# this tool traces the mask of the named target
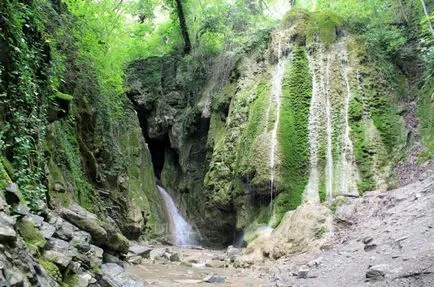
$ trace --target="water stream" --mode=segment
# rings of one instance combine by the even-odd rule
[[[272,75],[272,100],[274,103],[276,116],[273,127],[271,139],[271,145],[269,158],[270,158],[269,166],[270,168],[270,206],[272,207],[274,192],[274,185],[276,169],[276,155],[278,147],[277,131],[279,126],[280,116],[281,99],[282,91],[282,82],[284,74],[285,68],[286,57],[282,57],[281,39],[281,35],[279,33],[278,46],[278,62]]]
[[[176,206],[174,201],[168,192],[164,188],[157,186],[158,189],[164,201],[169,221],[169,235],[171,242],[177,246],[183,247],[196,246],[198,245],[196,240],[197,234],[192,227],[180,213],[178,208]]]

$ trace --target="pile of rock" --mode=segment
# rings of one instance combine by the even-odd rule
[[[76,287],[97,286],[124,286],[116,276],[123,276],[126,281],[134,281],[123,273],[122,261],[115,255],[126,254],[129,249],[129,241],[116,229],[115,224],[103,222],[94,215],[78,205],[74,204],[67,208],[61,208],[55,212],[46,211],[41,215],[32,214],[27,206],[23,202],[18,187],[14,184],[10,184],[4,191],[0,191],[0,286],[72,286]],[[117,261],[116,273],[109,270],[111,265],[103,264],[103,258],[109,261]]]

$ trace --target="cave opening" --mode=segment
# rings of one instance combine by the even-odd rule
[[[170,140],[168,135],[167,133],[157,138],[149,138],[149,136],[146,140],[150,152],[155,175],[157,179],[161,179],[161,173],[163,169],[165,161],[166,153],[166,152],[170,151]]]

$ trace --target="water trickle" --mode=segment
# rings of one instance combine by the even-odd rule
[[[169,222],[169,235],[172,242],[174,244],[177,246],[186,247],[196,246],[197,244],[196,237],[197,239],[197,234],[190,225],[183,217],[176,206],[174,201],[167,191],[163,187],[157,186],[158,189],[164,201],[168,216]]]
[[[274,185],[276,169],[276,155],[278,147],[278,143],[277,134],[280,118],[281,97],[282,93],[282,84],[285,68],[285,62],[286,57],[282,57],[282,49],[281,44],[282,40],[282,36],[279,32],[278,39],[278,45],[277,49],[278,55],[278,62],[272,74],[272,104],[274,104],[275,108],[276,115],[273,127],[271,139],[271,144],[269,160],[270,159],[269,165],[270,169],[270,206],[272,207],[274,192]]]
[[[326,151],[326,196],[327,200],[331,200],[333,196],[333,166],[332,143],[332,127],[331,104],[331,99],[330,94],[327,88],[324,89],[325,92],[326,109],[326,134],[327,138]],[[330,61],[328,58],[327,60],[325,78],[322,80],[325,81],[325,87],[328,87],[329,87],[330,71]]]
[[[341,52],[340,58],[341,62],[341,68],[346,88],[346,95],[344,101],[344,117],[343,138],[343,142],[341,162],[341,176],[340,187],[341,191],[350,194],[358,194],[357,185],[358,176],[356,167],[355,166],[355,159],[352,142],[350,138],[350,129],[348,116],[349,112],[349,106],[351,94],[351,90],[348,73],[348,57],[344,42],[339,42],[339,49]]]

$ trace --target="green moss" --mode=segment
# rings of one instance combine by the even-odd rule
[[[265,137],[267,133],[267,128],[269,124],[267,121],[267,106],[270,105],[270,87],[266,80],[261,78],[256,89],[256,97],[249,107],[249,117],[241,137],[237,151],[236,174],[240,177],[247,177],[249,181],[250,186],[258,190],[267,190],[269,186],[269,182],[268,149],[266,145],[267,141]]]
[[[434,158],[434,91],[434,80],[431,76],[426,82],[420,90],[417,102],[417,112],[420,119],[420,127],[422,138],[422,142],[427,148],[427,153],[424,158]]]
[[[38,261],[39,264],[42,265],[49,275],[53,277],[56,281],[60,282],[62,279],[62,275],[59,269],[54,263],[43,258],[39,258]]]
[[[62,287],[73,287],[77,286],[79,279],[77,275],[71,274],[66,276],[65,276],[61,284]]]
[[[341,18],[330,10],[323,10],[312,12],[300,9],[291,9],[285,16],[281,23],[287,27],[294,26],[298,41],[303,45],[305,40],[310,43],[314,42],[317,35],[321,42],[327,45],[336,41],[337,37],[337,30],[341,28],[343,22]]]
[[[302,195],[307,182],[309,163],[308,121],[310,101],[312,94],[312,85],[307,56],[304,48],[298,47],[293,52],[291,58],[291,62],[284,76],[280,116],[280,122],[278,132],[278,137],[281,153],[281,162],[280,179],[284,192],[278,195],[275,203],[276,223],[279,223],[284,213],[289,210],[294,209],[302,202]]]
[[[34,225],[31,221],[24,220],[20,220],[22,221],[18,222],[17,227],[19,233],[23,239],[24,241],[31,251],[36,253],[42,248],[45,246],[46,242],[42,235],[39,231]]]
[[[7,171],[4,166],[4,161],[3,157],[0,157],[0,190],[2,190],[6,187],[12,182]]]
[[[55,95],[53,96],[57,99],[63,100],[66,101],[71,102],[73,98],[74,97],[68,94],[63,93],[59,91],[56,91]]]

